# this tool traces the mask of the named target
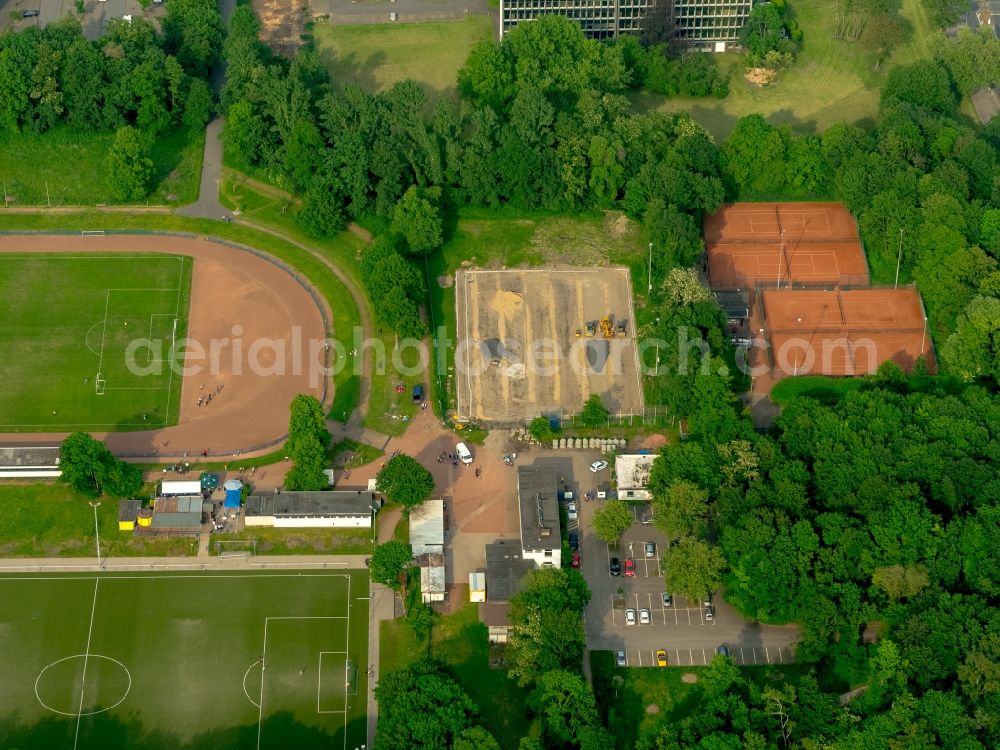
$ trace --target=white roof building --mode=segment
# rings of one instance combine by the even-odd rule
[[[617,454],[615,461],[615,472],[618,489],[618,498],[625,500],[651,500],[652,496],[648,489],[649,480],[652,464],[656,457],[656,453],[645,453],[641,454]]]
[[[444,550],[445,539],[444,520],[444,504],[441,498],[431,498],[413,509],[409,517],[409,528],[410,542],[414,557],[430,553],[442,554]]]

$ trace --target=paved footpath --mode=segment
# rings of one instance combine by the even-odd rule
[[[136,571],[253,571],[286,569],[333,570],[361,569],[365,567],[366,555],[342,555],[336,556],[301,555],[294,556],[186,558],[176,557],[141,557],[95,558],[13,558],[0,560],[0,573],[51,573],[84,572],[106,573]],[[395,591],[376,583],[369,583],[369,671],[367,706],[367,746],[372,748],[377,721],[377,707],[374,696],[374,688],[379,676],[379,634],[381,621],[394,619],[395,613]]]

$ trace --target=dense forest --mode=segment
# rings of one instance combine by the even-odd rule
[[[152,164],[146,155],[153,138],[183,124],[198,131],[209,121],[215,107],[207,77],[211,66],[221,58],[224,29],[217,7],[211,0],[172,0],[167,5],[161,32],[142,18],[110,21],[107,33],[95,42],[84,38],[79,20],[69,15],[42,28],[32,27],[20,32],[0,34],[0,141],[22,132],[43,133],[60,125],[66,125],[82,139],[95,132],[115,131],[114,147],[108,156],[113,187],[119,199],[133,201],[145,198]]]

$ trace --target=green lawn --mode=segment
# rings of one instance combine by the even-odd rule
[[[15,199],[14,205],[93,205],[118,203],[107,183],[106,156],[114,137],[112,132],[81,133],[66,126],[62,126],[42,134],[28,132],[0,141],[0,176],[8,195]],[[185,128],[177,128],[156,138],[149,153],[155,165],[148,203],[186,204],[197,199],[204,145],[204,131],[191,133]]]
[[[181,377],[170,356],[174,332],[183,337],[189,304],[192,263],[189,257],[148,254],[94,254],[80,255],[58,254],[0,254],[0,351],[4,352],[4,388],[0,390],[0,431],[140,430],[177,422]],[[153,343],[134,348],[135,343],[145,339]]]
[[[795,133],[820,132],[836,122],[863,123],[871,124],[877,115],[879,91],[887,72],[893,66],[928,56],[927,40],[933,29],[920,0],[901,0],[901,15],[912,29],[909,38],[877,72],[857,42],[848,43],[835,38],[836,13],[829,0],[791,0],[789,5],[804,34],[803,47],[793,67],[780,73],[775,83],[762,87],[748,83],[743,77],[745,67],[742,53],[727,53],[719,57],[720,64],[730,73],[730,95],[722,100],[703,98],[669,98],[647,92],[635,94],[632,98],[635,108],[674,112],[687,111],[720,142],[729,134],[738,118],[753,113],[761,113],[774,124],[789,124]]]
[[[525,706],[528,691],[517,686],[502,669],[491,669],[489,662],[489,648],[487,628],[478,620],[477,605],[469,603],[451,615],[435,614],[430,649],[426,641],[418,642],[406,620],[387,621],[382,623],[380,635],[380,667],[384,674],[404,667],[428,654],[446,663],[452,670],[456,678],[479,708],[483,726],[495,737],[503,750],[516,750],[520,738],[538,732],[527,718]]]
[[[859,378],[835,378],[820,376],[783,377],[771,390],[770,397],[775,404],[786,405],[799,396],[807,396],[825,401],[835,401],[846,394],[856,390],[863,384]]]
[[[55,482],[17,482],[5,480],[0,485],[0,557],[95,557],[95,545],[93,511],[88,503],[89,498],[79,495],[66,485]],[[197,539],[191,537],[150,539],[117,530],[118,500],[104,498],[97,510],[102,557],[196,555]]]
[[[471,49],[477,42],[493,38],[492,20],[486,16],[469,16],[459,21],[438,21],[410,24],[404,23],[349,26],[333,25],[317,22],[312,29],[316,50],[337,85],[352,83],[371,93],[388,89],[396,82],[406,79],[414,79],[430,97],[455,93],[458,70],[463,66]]]
[[[324,573],[296,571],[282,573],[118,574],[87,575],[7,576],[0,578],[0,647],[6,655],[0,690],[0,733],[5,747],[35,750],[54,748],[137,750],[232,750],[355,747],[366,741],[367,607],[357,601],[369,591],[366,572]]]

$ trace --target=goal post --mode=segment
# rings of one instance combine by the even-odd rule
[[[256,540],[250,539],[245,540],[216,540],[216,553],[220,559],[231,558],[252,558],[256,556]]]

